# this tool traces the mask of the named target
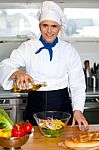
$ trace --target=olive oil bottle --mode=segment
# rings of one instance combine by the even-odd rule
[[[28,91],[27,89],[22,89],[22,87],[19,88],[15,82],[13,85],[13,92],[23,92],[36,91],[40,88],[43,87],[47,86],[48,85],[44,82],[37,84],[33,84],[33,86],[30,82],[29,87]]]

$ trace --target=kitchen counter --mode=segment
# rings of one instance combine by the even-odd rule
[[[87,88],[86,91],[86,97],[95,97],[99,96],[99,88]]]
[[[0,98],[16,98],[27,97],[28,95],[28,93],[16,93],[11,90],[4,90],[1,86],[0,88]]]
[[[28,93],[15,93],[12,91],[11,90],[9,91],[4,90],[1,86],[0,88],[0,98],[14,98],[27,97],[28,95]],[[87,88],[86,92],[86,96],[89,97],[95,97],[99,96],[99,89],[93,88]]]
[[[64,150],[62,149],[67,150],[75,150],[73,149],[60,147],[59,148],[58,143],[63,142],[69,137],[72,136],[77,135],[83,131],[79,131],[78,127],[74,127],[66,126],[61,136],[57,138],[49,138],[45,137],[42,135],[41,134],[38,128],[39,127],[34,127],[34,134],[33,136],[29,138],[28,142],[22,147],[22,150]],[[90,129],[89,129],[90,131],[95,130],[99,130],[99,125],[90,125]],[[0,150],[4,150],[1,146],[0,149]],[[95,150],[99,150],[99,149],[95,148],[93,149]],[[86,150],[86,148],[84,149]],[[93,150],[92,148],[91,150]]]

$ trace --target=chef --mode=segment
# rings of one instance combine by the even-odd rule
[[[86,89],[84,75],[81,61],[79,55],[77,51],[69,42],[63,41],[58,38],[58,34],[60,30],[66,29],[67,23],[66,25],[66,20],[61,8],[55,3],[51,1],[44,1],[38,13],[39,22],[39,26],[41,33],[40,37],[37,39],[32,39],[27,41],[23,43],[16,49],[12,51],[10,58],[3,60],[0,64],[0,82],[4,89],[8,90],[12,89],[14,81],[19,88],[20,86],[24,89],[29,89],[29,83],[35,84],[35,81],[46,82],[47,86],[41,88],[37,91],[28,93],[28,100],[25,115],[25,119],[28,119],[34,126],[35,124],[33,118],[33,114],[37,112],[50,110],[51,111],[65,111],[71,114],[72,126],[74,126],[77,121],[80,131],[83,126],[86,131],[88,128],[88,123],[85,118],[83,114],[84,107],[85,101],[85,87]],[[19,67],[26,67],[26,72],[20,70]],[[71,94],[71,98],[69,98],[69,90]]]

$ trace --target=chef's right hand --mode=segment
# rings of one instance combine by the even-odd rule
[[[29,88],[29,83],[34,84],[34,82],[33,78],[29,75],[22,71],[19,71],[19,70],[15,72],[10,76],[10,79],[14,79],[18,88],[20,88],[20,85],[24,91],[25,88],[26,89],[28,90]]]

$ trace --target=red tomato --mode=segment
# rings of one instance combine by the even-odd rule
[[[16,124],[15,124],[12,130],[12,136],[15,137],[19,137],[24,135],[25,134],[25,130],[23,125],[18,123]]]
[[[25,121],[24,128],[26,133],[31,132],[32,128],[32,124],[27,121],[26,123]]]

